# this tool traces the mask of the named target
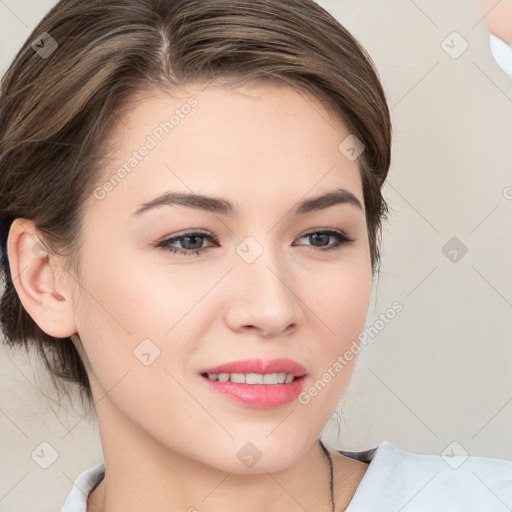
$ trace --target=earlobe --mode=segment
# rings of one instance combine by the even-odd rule
[[[62,338],[70,336],[76,332],[76,328],[71,301],[71,293],[63,288],[63,283],[59,283],[55,271],[55,265],[51,256],[40,240],[39,234],[32,221],[25,219],[17,218],[12,222],[7,241],[7,254],[10,267],[12,281],[24,308],[40,328],[46,333],[51,336]]]

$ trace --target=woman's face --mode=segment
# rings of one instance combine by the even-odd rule
[[[156,92],[141,94],[110,137],[115,150],[101,181],[86,205],[81,263],[81,293],[73,307],[78,337],[72,337],[86,363],[100,421],[124,422],[167,449],[225,471],[246,472],[276,471],[290,465],[311,446],[329,419],[346,388],[356,360],[339,362],[363,328],[371,294],[372,277],[361,180],[357,163],[345,140],[349,134],[313,99],[288,88],[262,84],[236,89],[217,87],[191,89],[173,97]],[[304,367],[305,376],[291,384],[241,385],[208,381],[203,371],[219,365],[253,358],[265,361],[284,357]],[[241,462],[240,453],[252,449],[251,442],[262,455],[252,471]],[[296,211],[302,202],[344,189],[339,201],[322,200]],[[180,195],[176,203],[143,208],[166,192]],[[354,241],[340,245],[335,232],[341,232]],[[279,365],[261,373],[293,373]],[[231,387],[244,397],[218,392]],[[215,199],[186,199],[189,194],[207,196]]]

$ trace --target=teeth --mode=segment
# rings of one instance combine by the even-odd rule
[[[231,382],[239,382],[249,384],[263,384],[264,375],[260,374],[252,373],[242,374],[233,373],[231,376]],[[277,383],[277,379],[276,380]]]
[[[294,374],[278,373],[267,374],[247,373],[220,373],[216,374],[212,373],[208,373],[208,378],[215,381],[224,382],[230,381],[235,383],[258,384],[278,384],[289,383],[294,380]]]
[[[267,374],[263,375],[263,383],[266,384],[273,384],[277,383],[281,384],[285,383],[286,378],[286,374],[284,373],[275,373],[271,374]]]

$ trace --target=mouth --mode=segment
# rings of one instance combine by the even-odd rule
[[[263,384],[266,385],[281,385],[290,383],[298,379],[302,379],[306,376],[296,376],[289,373],[268,373],[264,374],[256,373],[233,373],[223,372],[221,373],[202,373],[201,376],[212,381],[225,382],[233,382],[238,384],[259,385]]]
[[[266,361],[259,359],[251,359],[229,363],[204,370],[199,374],[210,389],[243,405],[255,408],[267,409],[281,406],[294,400],[302,390],[307,376],[305,368],[294,361],[280,358]]]

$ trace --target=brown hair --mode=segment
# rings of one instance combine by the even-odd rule
[[[0,319],[6,342],[13,347],[34,342],[55,384],[55,377],[78,384],[83,397],[92,405],[93,401],[86,371],[70,338],[55,338],[42,331],[24,309],[13,285],[8,266],[5,243],[14,218],[31,219],[53,252],[66,256],[66,269],[80,283],[79,262],[83,206],[101,177],[104,143],[120,109],[133,94],[153,84],[167,90],[192,82],[206,82],[220,77],[238,80],[278,80],[314,96],[364,144],[364,151],[358,158],[363,189],[372,266],[374,274],[380,262],[381,221],[389,211],[380,191],[390,167],[392,129],[387,102],[373,62],[361,44],[334,18],[312,0],[61,0],[35,28],[2,79],[0,95],[0,230],[5,287],[0,306]]]

